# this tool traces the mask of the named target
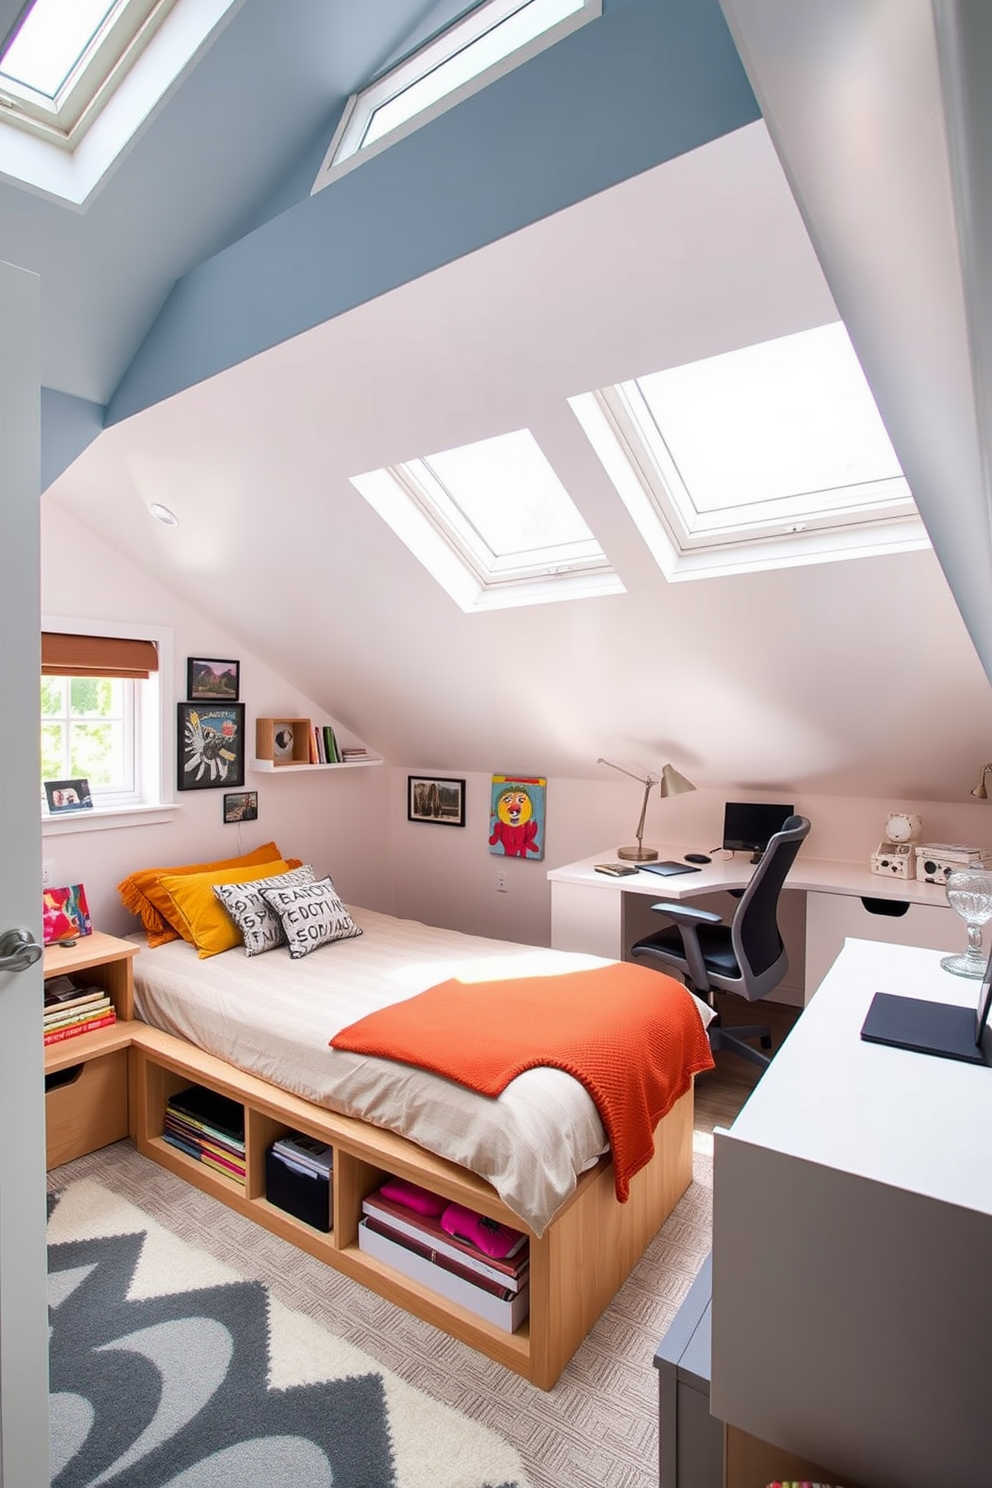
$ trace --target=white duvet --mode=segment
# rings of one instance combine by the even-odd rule
[[[478,980],[568,972],[606,964],[601,958],[478,938],[358,908],[350,910],[363,936],[332,944],[296,961],[282,948],[249,958],[240,947],[202,961],[186,942],[174,941],[153,950],[144,945],[134,961],[136,1016],[314,1103],[396,1132],[487,1179],[510,1209],[539,1236],[574,1189],[578,1175],[596,1162],[608,1146],[596,1107],[582,1085],[562,1071],[543,1067],[520,1074],[497,1099],[482,1096],[433,1074],[393,1062],[329,1049],[331,1035],[374,1010],[407,998],[451,977]]]

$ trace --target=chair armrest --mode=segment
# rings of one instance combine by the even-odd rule
[[[679,903],[660,902],[650,905],[651,911],[662,913],[671,918],[679,924],[691,925],[716,924],[724,923],[722,916],[717,913]]]

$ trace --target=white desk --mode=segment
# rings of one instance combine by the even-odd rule
[[[947,905],[944,887],[915,880],[895,880],[870,873],[869,865],[810,858],[801,850],[786,881],[785,890],[804,893],[803,917],[805,926],[804,977],[807,999],[820,983],[848,936],[954,951],[965,949],[966,933],[963,922]],[[622,960],[631,941],[662,924],[645,910],[648,903],[702,898],[746,885],[754,871],[745,852],[726,857],[719,853],[698,872],[669,877],[643,872],[617,879],[595,872],[594,864],[616,860],[616,851],[607,849],[597,855],[548,871],[551,888],[551,946]],[[690,847],[668,844],[658,847],[660,858],[681,861]],[[875,912],[879,904],[900,911],[892,916]]]
[[[992,1476],[987,1420],[992,1384],[992,1069],[865,1043],[858,1033],[875,990],[974,1004],[979,984],[943,973],[938,952],[850,940],[729,1131],[715,1136],[711,1409],[721,1419],[874,1488],[987,1488]]]

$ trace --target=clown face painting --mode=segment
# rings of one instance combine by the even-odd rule
[[[544,841],[546,778],[494,775],[492,779],[489,846],[493,855],[539,860],[544,858]]]

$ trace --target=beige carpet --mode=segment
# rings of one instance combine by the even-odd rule
[[[48,1186],[56,1189],[87,1176],[132,1202],[170,1231],[234,1267],[243,1277],[264,1281],[281,1302],[310,1316],[411,1384],[501,1434],[520,1453],[533,1488],[656,1488],[658,1481],[658,1392],[654,1350],[688,1290],[710,1246],[713,1125],[730,1123],[748,1093],[748,1085],[722,1079],[718,1073],[701,1078],[697,1092],[694,1181],[612,1304],[579,1349],[553,1390],[545,1393],[348,1280],[136,1154],[125,1141],[52,1171]]]

